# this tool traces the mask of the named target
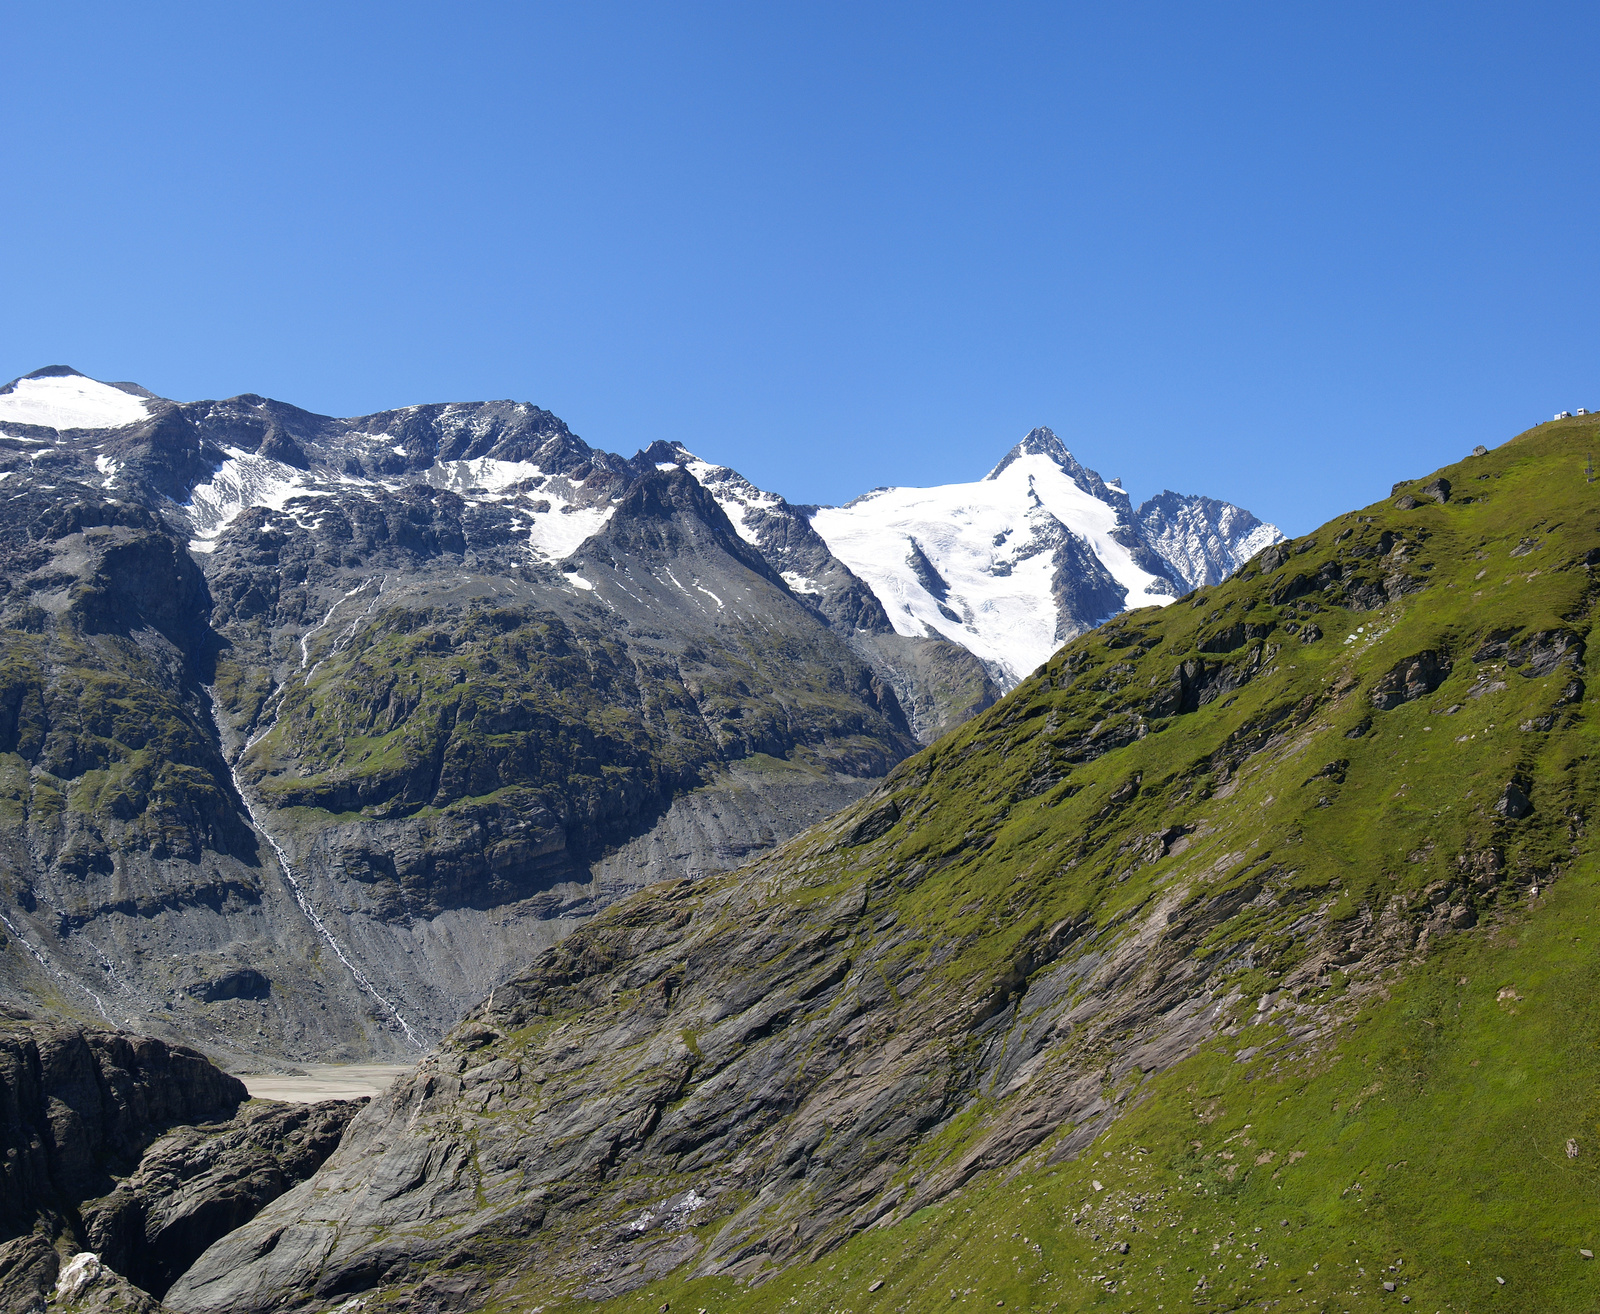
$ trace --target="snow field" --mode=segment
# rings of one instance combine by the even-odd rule
[[[49,427],[59,430],[121,427],[149,418],[146,400],[84,376],[71,376],[20,379],[9,393],[0,394],[0,422]]]

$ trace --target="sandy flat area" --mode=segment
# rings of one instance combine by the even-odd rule
[[[410,1065],[354,1064],[350,1065],[304,1065],[304,1075],[244,1075],[240,1077],[252,1097],[287,1102],[309,1103],[325,1100],[353,1100],[365,1096],[374,1097],[385,1092],[397,1075],[410,1071]]]

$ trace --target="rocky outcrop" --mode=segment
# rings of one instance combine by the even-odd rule
[[[1432,650],[1405,657],[1375,682],[1370,695],[1372,705],[1379,710],[1389,710],[1433,692],[1450,672],[1450,662],[1444,654]]]
[[[109,1194],[83,1203],[78,1210],[84,1242],[103,1262],[158,1299],[209,1245],[254,1217],[267,1204],[312,1175],[337,1146],[346,1126],[361,1106],[357,1102],[329,1101],[317,1104],[280,1104],[254,1100],[226,1124],[179,1127],[151,1144],[133,1172]]]
[[[30,1233],[0,1244],[0,1310],[7,1314],[42,1314],[55,1288],[61,1265],[61,1257],[48,1236],[41,1233]]]
[[[594,1299],[620,1294],[687,1261],[700,1271],[746,1276],[829,1248],[861,1227],[940,1197],[986,1166],[1006,1163],[1065,1126],[1078,1128],[1059,1153],[1088,1141],[1114,1112],[1102,1088],[1128,1071],[1166,1066],[1207,1036],[1220,1008],[1187,950],[1228,911],[1179,920],[1176,895],[1109,937],[1069,925],[1042,933],[1025,958],[955,984],[907,958],[918,933],[892,911],[906,884],[837,881],[838,834],[748,873],[749,883],[780,882],[790,897],[758,902],[728,880],[664,887],[578,931],[527,974],[506,984],[423,1065],[356,1120],[343,1147],[316,1179],[210,1250],[166,1296],[179,1311],[290,1309],[385,1285],[425,1299],[435,1275],[467,1280],[463,1304],[482,1304],[505,1273],[536,1268],[557,1292]],[[924,1174],[905,1175],[910,1152],[983,1091],[1005,1092],[976,1143]],[[1170,976],[1164,993],[1140,997],[1154,954]],[[1093,1048],[1111,1069],[1089,1073],[1070,1057]],[[795,869],[810,864],[827,872],[794,884]]]
[[[359,1105],[348,1101],[296,1106],[249,1100],[245,1087],[196,1052],[147,1037],[12,1021],[0,1033],[0,1313],[54,1309],[154,1311],[170,1283],[212,1243],[255,1216],[262,1207],[314,1173],[335,1148]]]
[[[147,1037],[12,1022],[0,1034],[0,1154],[0,1226],[8,1237],[29,1231],[41,1213],[57,1215],[112,1188],[112,1174],[132,1172],[151,1139],[174,1124],[227,1119],[248,1096],[242,1083],[219,1070],[197,1052]]]

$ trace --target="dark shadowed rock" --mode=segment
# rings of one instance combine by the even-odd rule
[[[47,1235],[36,1232],[14,1238],[0,1245],[0,1314],[42,1314],[55,1286],[60,1267],[60,1257]]]
[[[149,1142],[170,1125],[229,1118],[248,1095],[243,1085],[194,1051],[147,1037],[11,1023],[0,1035],[0,1180],[0,1229],[10,1237],[31,1229],[41,1212],[60,1212],[110,1189],[112,1174],[132,1171]]]
[[[1501,796],[1494,806],[1494,811],[1498,814],[1513,820],[1522,818],[1532,813],[1533,805],[1527,793],[1516,781],[1507,783]]]
[[[270,991],[270,982],[261,972],[249,968],[240,968],[201,982],[192,983],[185,988],[188,993],[206,1002],[214,1002],[230,999],[244,999],[257,1000],[266,998]]]
[[[344,1100],[302,1105],[253,1101],[226,1124],[178,1128],[150,1146],[133,1173],[111,1193],[80,1206],[83,1233],[90,1249],[142,1289],[160,1297],[209,1245],[255,1216],[268,1203],[310,1176],[336,1148],[346,1126],[362,1105]]]
[[[1433,692],[1449,674],[1451,667],[1447,658],[1437,651],[1429,650],[1401,660],[1375,683],[1370,694],[1372,705],[1379,710],[1390,710]]]

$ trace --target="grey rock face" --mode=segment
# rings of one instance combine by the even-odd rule
[[[913,637],[900,635],[887,628],[880,631],[857,631],[850,639],[850,647],[879,674],[894,692],[921,744],[930,743],[999,700],[1000,690],[982,662],[968,650],[939,636]]]
[[[567,1294],[602,1300],[682,1264],[733,1276],[821,1250],[880,1217],[906,1215],[988,1166],[1009,1161],[1066,1122],[1082,1128],[1062,1154],[1094,1136],[1110,1114],[1100,1079],[1037,1057],[1069,1013],[1084,1034],[1100,1034],[1096,1018],[1130,1020],[1126,981],[1149,949],[1143,934],[1119,949],[1079,944],[1068,927],[1040,944],[1041,963],[1060,962],[1022,993],[1016,966],[949,994],[900,956],[906,938],[863,885],[800,903],[758,903],[727,880],[657,887],[621,915],[591,923],[492,996],[430,1059],[353,1122],[346,1141],[318,1176],[211,1249],[166,1295],[179,1311],[292,1309],[381,1285],[407,1291],[437,1270],[473,1276],[467,1299],[481,1303],[511,1268],[537,1269]],[[1211,1005],[1173,982],[1174,997],[1138,1006],[1137,1039],[1117,1045],[1118,1063],[1160,1068],[1208,1034]],[[978,1145],[914,1186],[891,1187],[907,1151],[983,1088],[1009,1092]],[[1148,935],[1160,935],[1173,908],[1151,912]],[[853,820],[833,844],[874,833]],[[620,1012],[606,1003],[620,989],[638,1002]],[[703,1246],[686,1229],[720,1222]],[[507,1041],[513,1033],[539,1036],[530,1045]],[[778,876],[757,866],[752,880]]]
[[[143,1154],[135,1171],[107,1195],[80,1205],[81,1226],[88,1248],[139,1288],[158,1298],[211,1244],[255,1216],[262,1207],[314,1173],[334,1150],[360,1104],[338,1100],[302,1106],[252,1101],[226,1124],[179,1128],[152,1144]]]
[[[130,1171],[151,1139],[168,1125],[230,1117],[247,1095],[244,1086],[192,1050],[147,1037],[11,1022],[0,1033],[0,1157],[0,1229],[12,1236],[30,1229],[40,1212],[61,1211],[110,1188],[110,1174]]]
[[[60,1266],[60,1257],[47,1237],[36,1232],[0,1244],[0,1310],[7,1314],[42,1314],[54,1289]]]

